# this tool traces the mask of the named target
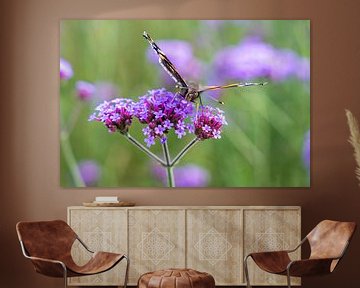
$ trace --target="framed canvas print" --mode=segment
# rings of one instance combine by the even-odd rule
[[[61,187],[310,187],[310,20],[76,20],[62,20],[60,26],[60,105]]]

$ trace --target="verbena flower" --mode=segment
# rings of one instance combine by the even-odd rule
[[[179,72],[185,79],[192,80],[199,80],[201,76],[202,68],[202,63],[194,56],[192,46],[188,42],[179,40],[160,40],[156,42],[162,50],[167,56],[170,60],[177,68]],[[151,47],[149,47],[147,52],[147,56],[150,61],[157,65],[158,65],[158,56],[156,55]],[[173,80],[164,72],[164,78],[167,83],[172,83]]]
[[[213,138],[216,139],[220,139],[223,125],[227,125],[226,118],[225,120],[224,112],[218,108],[214,108],[209,106],[201,107],[198,113],[194,119],[194,132],[197,137],[201,140],[209,139]]]
[[[310,168],[310,131],[309,131],[305,134],[303,148],[302,159],[305,167],[308,169]]]
[[[214,64],[215,75],[222,81],[238,79],[245,81],[252,80],[258,78],[269,78],[273,81],[282,81],[292,77],[296,77],[301,80],[308,80],[306,76],[310,74],[310,66],[307,58],[302,58],[292,50],[288,49],[278,49],[269,44],[264,42],[258,37],[248,37],[235,46],[229,46],[219,51],[215,57]]]
[[[206,187],[209,182],[210,176],[207,170],[197,165],[190,164],[174,168],[174,173],[175,183],[176,187]],[[162,167],[154,164],[153,169],[153,173],[157,179],[158,179],[165,185],[167,184],[166,173],[165,169]]]
[[[87,101],[93,98],[95,94],[96,90],[96,89],[95,85],[89,82],[83,81],[77,81],[76,84],[76,93],[80,100]]]
[[[144,137],[144,141],[149,148],[155,144],[157,138],[163,145],[167,140],[167,136],[172,129],[179,140],[188,133],[197,135],[195,136],[201,140],[210,139],[220,139],[223,125],[227,125],[223,111],[219,109],[208,106],[202,106],[194,117],[194,104],[186,100],[182,97],[166,90],[162,89],[150,90],[146,95],[139,97],[139,101],[135,102],[129,99],[117,98],[111,101],[105,101],[96,108],[96,112],[89,117],[89,121],[98,121],[103,123],[108,128],[109,132],[114,132],[118,131],[123,134],[127,133],[134,117],[141,123],[146,125],[142,130]]]
[[[121,98],[117,98],[109,102],[105,101],[96,107],[96,112],[89,117],[89,121],[98,121],[103,123],[107,127],[109,132],[114,132],[118,131],[123,134],[127,133],[129,128],[132,123],[132,119],[134,115],[134,103],[131,99]]]
[[[96,161],[90,160],[84,160],[78,163],[78,168],[81,176],[86,186],[91,186],[95,185],[98,181],[101,173],[100,168]]]
[[[60,58],[60,79],[65,80],[66,80],[70,79],[73,75],[73,70],[71,64],[66,60],[62,58]]]
[[[181,97],[165,90],[166,89],[159,89],[157,90],[150,90],[146,95],[139,98],[139,100],[134,107],[134,116],[138,118],[140,122],[148,125],[142,130],[145,137],[145,141],[148,147],[154,145],[156,138],[160,139],[161,143],[163,143],[167,140],[166,136],[172,128],[179,139],[186,135],[187,127],[185,121],[193,112],[193,105]]]

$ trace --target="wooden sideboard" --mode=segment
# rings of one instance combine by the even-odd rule
[[[81,207],[68,207],[68,223],[92,250],[99,250],[129,254],[130,262],[129,285],[136,285],[140,275],[146,272],[167,268],[182,268],[186,267],[210,273],[214,276],[217,285],[246,285],[243,270],[243,257],[251,252],[294,248],[301,241],[301,208],[297,206],[163,206],[156,207],[151,206],[119,208],[109,207],[89,208]],[[105,273],[92,276],[70,278],[69,285],[103,286],[110,285],[122,285],[126,263],[121,263],[117,267]],[[286,277],[274,275],[261,271],[253,262],[249,261],[250,280],[253,285],[286,285]],[[76,242],[72,250],[73,257],[79,263],[85,263],[89,258],[89,254]],[[296,277],[291,281],[296,285],[300,285],[300,280]],[[299,249],[293,256],[299,260],[301,253]]]

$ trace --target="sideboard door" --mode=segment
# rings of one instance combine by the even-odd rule
[[[243,245],[242,218],[242,210],[209,209],[203,210],[187,210],[187,266],[199,271],[207,272],[213,275],[215,279],[216,285],[238,285],[242,283],[242,265],[243,253],[242,249]]]
[[[75,208],[68,211],[68,220],[69,224],[89,248],[94,251],[102,251],[120,253],[127,253],[127,213],[126,209],[77,209]],[[69,285],[80,285],[99,286],[114,285],[119,286],[123,284],[126,264],[122,260],[117,266],[107,272],[91,276],[69,278]],[[77,240],[72,249],[72,254],[76,263],[83,264],[87,262],[90,258],[89,251],[88,253]]]
[[[177,209],[129,209],[129,256],[131,260],[131,265],[129,283],[136,285],[137,281],[141,274],[152,271],[169,268],[185,268],[185,210]]]
[[[284,250],[295,248],[300,242],[301,234],[300,227],[300,209],[297,208],[293,209],[269,209],[266,208],[262,209],[244,209],[244,254],[247,255],[252,252]],[[287,281],[285,276],[281,276],[264,272],[254,263],[252,259],[249,259],[249,274],[251,285],[286,285]],[[301,255],[300,249],[293,253],[291,258],[300,259]],[[298,285],[301,283],[299,278],[292,278],[292,285]]]

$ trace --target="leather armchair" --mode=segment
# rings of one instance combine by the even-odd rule
[[[291,276],[300,277],[320,275],[328,274],[332,273],[345,253],[356,228],[356,223],[352,222],[341,222],[328,220],[324,220],[317,225],[300,243],[298,246],[291,250],[250,253],[244,258],[244,269],[247,287],[251,287],[249,277],[247,262],[249,258],[252,258],[259,268],[267,272],[287,276],[288,287],[291,288]],[[310,258],[292,261],[288,254],[295,251],[303,245],[308,240],[311,250]]]
[[[17,223],[16,228],[22,251],[24,256],[31,260],[36,272],[47,276],[64,278],[64,287],[67,288],[67,277],[75,277],[91,275],[101,273],[109,270],[116,266],[121,260],[125,259],[127,263],[125,275],[124,288],[126,288],[128,276],[129,260],[125,254],[121,254],[106,252],[95,252],[91,251],[66,222],[58,219],[53,221],[27,222],[21,222]],[[90,259],[84,266],[78,266],[74,261],[71,255],[71,247],[75,241],[79,241],[83,246],[91,255]]]

